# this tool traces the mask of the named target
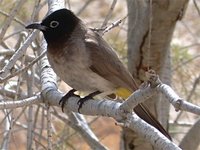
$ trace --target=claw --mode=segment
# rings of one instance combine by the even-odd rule
[[[77,95],[73,93],[77,90],[73,89],[71,90],[67,93],[65,94],[67,95],[63,96],[59,102],[59,105],[61,105],[62,111],[63,112],[64,112],[64,108],[65,104],[70,97],[74,96],[79,97],[78,95]]]
[[[84,103],[90,99],[91,99],[95,96],[101,93],[100,91],[96,91],[92,93],[91,93],[83,98],[82,98],[77,102],[78,106],[79,104],[78,111],[80,114],[80,109],[81,109]]]
[[[62,111],[63,112],[64,112],[64,108],[65,104],[70,97],[74,96],[78,97],[81,99],[76,103],[79,105],[78,110],[79,114],[80,112],[80,110],[85,102],[90,99],[91,99],[95,96],[101,93],[100,91],[96,91],[92,93],[91,93],[83,98],[80,98],[81,97],[80,96],[73,93],[77,90],[73,89],[71,90],[64,96],[63,96],[59,102],[59,105],[61,105]]]
[[[80,110],[85,102],[90,99],[92,99],[92,97],[88,95],[88,96],[85,97],[80,99],[77,103],[79,105],[78,110],[79,114],[80,112]]]

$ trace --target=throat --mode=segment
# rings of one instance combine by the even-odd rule
[[[63,51],[66,44],[67,40],[62,39],[64,38],[58,38],[60,39],[56,39],[52,41],[46,43],[49,45],[47,46],[48,52],[49,53],[54,54],[52,55],[57,55],[61,53],[63,52],[61,51]]]

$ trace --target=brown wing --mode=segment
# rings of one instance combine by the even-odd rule
[[[86,49],[89,51],[90,55],[91,65],[90,67],[93,71],[106,79],[111,82],[118,87],[125,87],[131,90],[132,91],[136,91],[137,87],[131,75],[127,70],[119,59],[117,55],[114,51],[103,39],[103,38],[96,33],[90,30],[89,29],[86,35],[85,40]],[[170,135],[168,133],[162,126],[149,111],[143,104],[140,104],[134,108],[134,112],[135,111],[137,115],[156,128],[167,137],[171,139]]]
[[[131,91],[136,90],[136,86],[137,87],[131,75],[120,60],[117,55],[111,47],[106,43],[101,36],[94,32],[90,30],[89,29],[85,37],[85,41],[86,49],[89,51],[90,55],[91,64],[90,69],[115,85],[117,86],[115,87],[124,87],[130,89]]]

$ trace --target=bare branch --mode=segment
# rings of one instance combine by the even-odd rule
[[[19,19],[14,17],[13,20],[20,24],[20,25],[25,26],[24,22]],[[7,17],[11,16],[10,15],[10,14],[7,13],[1,10],[0,9],[0,13]]]
[[[11,11],[9,15],[3,25],[1,30],[0,37],[0,44],[6,32],[12,21],[14,17],[17,13],[15,12],[19,11],[19,10],[25,2],[27,0],[18,0],[20,1],[16,3],[16,5]]]
[[[12,73],[12,74],[8,76],[3,79],[0,79],[0,83],[2,83],[13,77],[22,73],[28,70],[29,69],[37,62],[43,57],[44,57],[44,56],[46,53],[46,51],[43,52],[36,58],[26,66],[22,68],[17,71]]]
[[[16,101],[9,101],[4,99],[3,102],[0,102],[0,109],[12,109],[20,107],[27,106],[34,104],[38,104],[42,102],[41,95],[40,97],[40,93],[36,95],[28,98]]]
[[[113,0],[112,4],[108,13],[107,12],[107,16],[105,18],[104,22],[102,24],[101,28],[104,28],[107,24],[109,20],[110,19],[115,6],[117,2],[117,0]]]
[[[197,0],[193,0],[194,5],[200,17],[200,10],[198,5],[196,1]]]
[[[200,107],[196,105],[190,103],[185,100],[184,100],[177,95],[171,87],[165,84],[162,84],[158,86],[157,90],[161,92],[169,101],[175,108],[176,111],[183,110],[199,115],[200,115]]]
[[[4,67],[0,72],[0,78],[1,80],[7,76],[11,71],[11,70],[16,63],[16,62],[19,58],[23,56],[28,47],[32,42],[35,38],[38,32],[39,31],[34,31],[27,39],[24,43],[16,52],[10,59],[8,64],[4,66]]]

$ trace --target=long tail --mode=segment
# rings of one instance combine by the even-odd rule
[[[159,130],[159,131],[169,139],[172,140],[170,135],[169,134],[163,127],[159,122],[152,114],[144,104],[140,104],[138,105],[134,108],[134,112],[142,119]]]
[[[134,112],[142,119],[159,130],[159,131],[169,139],[172,140],[170,135],[169,134],[159,122],[148,109],[145,105],[141,103],[142,104],[138,104],[134,109]],[[125,99],[129,97],[132,93],[132,92],[127,89],[123,88],[119,88],[116,93],[116,95],[117,95]]]

